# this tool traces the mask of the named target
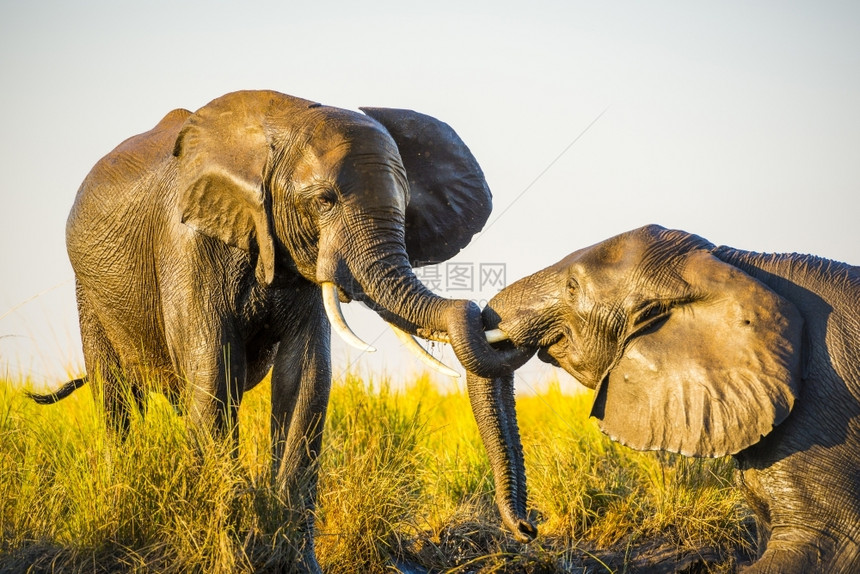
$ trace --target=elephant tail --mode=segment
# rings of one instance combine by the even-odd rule
[[[55,392],[44,394],[36,394],[29,391],[25,393],[27,397],[39,404],[47,405],[55,403],[67,397],[80,387],[87,383],[88,379],[86,376],[72,380],[66,383]]]

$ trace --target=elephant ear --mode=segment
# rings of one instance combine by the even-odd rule
[[[592,413],[599,421],[600,428],[613,439],[638,450],[666,450],[690,456],[722,456],[736,453],[757,442],[788,416],[798,395],[801,383],[802,319],[796,307],[755,279],[703,250],[689,254],[681,276],[698,296],[691,302],[673,307],[667,320],[655,329],[635,337],[627,343],[622,355],[596,390]]]
[[[479,164],[466,145],[449,125],[429,116],[409,110],[362,107],[363,112],[384,126],[397,144],[408,178],[410,197],[406,210],[405,241],[410,261],[416,266],[441,262],[454,256],[471,241],[473,235],[482,229],[492,210],[492,196]]]
[[[247,251],[257,250],[256,277],[263,285],[273,282],[275,269],[274,245],[269,223],[263,186],[263,174],[269,148],[262,124],[264,111],[250,94],[234,93],[215,100],[189,117],[179,134],[173,150],[178,162],[179,204],[182,222],[198,232]]]

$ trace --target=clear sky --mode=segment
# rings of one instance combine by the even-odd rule
[[[53,384],[83,368],[73,290],[73,274],[65,253],[64,225],[78,186],[94,163],[126,137],[148,130],[168,111],[179,106],[193,110],[224,93],[240,89],[271,89],[341,107],[378,106],[410,108],[446,121],[461,135],[481,164],[495,197],[491,224],[455,261],[461,271],[470,268],[475,275],[471,289],[457,290],[442,266],[440,294],[481,300],[493,295],[493,285],[480,287],[480,265],[503,264],[507,284],[556,261],[569,252],[648,222],[688,230],[719,244],[760,251],[803,251],[860,265],[860,4],[855,1],[583,2],[573,0],[516,2],[405,2],[171,1],[155,2],[0,0],[0,195],[0,370],[29,373],[37,384]],[[372,313],[353,304],[348,315],[356,331],[381,349],[368,360],[335,343],[334,364],[338,372],[357,359],[362,370],[399,376],[421,369]],[[547,373],[533,366],[520,380],[528,388]],[[452,364],[450,349],[433,351]]]

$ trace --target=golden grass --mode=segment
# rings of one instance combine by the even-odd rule
[[[673,558],[703,550],[705,569],[732,571],[738,551],[750,551],[750,515],[731,483],[731,460],[690,460],[664,454],[635,452],[608,441],[587,417],[591,396],[562,394],[557,387],[517,400],[529,483],[529,505],[539,525],[540,538],[527,546],[516,543],[501,527],[494,505],[492,476],[464,391],[442,392],[424,376],[408,383],[402,391],[392,391],[386,380],[361,380],[349,374],[333,388],[321,457],[316,545],[321,566],[330,573],[389,572],[397,565],[419,565],[431,572],[535,572],[622,571],[668,547]],[[41,407],[32,403],[8,382],[0,382],[0,572],[113,572],[239,572],[280,571],[295,558],[293,513],[269,482],[268,384],[246,393],[240,413],[241,447],[237,458],[227,442],[191,441],[184,421],[160,395],[150,395],[146,416],[134,416],[128,441],[118,446],[105,431],[103,418],[89,385],[55,406]]]

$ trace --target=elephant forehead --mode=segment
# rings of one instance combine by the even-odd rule
[[[560,265],[567,267],[570,274],[585,279],[599,288],[611,290],[619,284],[629,279],[643,261],[645,248],[645,244],[634,235],[624,234],[575,252],[560,262]]]
[[[348,130],[339,129],[334,125],[317,131],[300,147],[304,150],[296,164],[295,175],[302,179],[322,178],[335,181],[340,178],[348,181],[368,177],[387,171],[403,171],[401,162],[396,146],[390,137],[375,126],[370,125]]]
[[[323,107],[316,110],[318,114],[309,122],[312,128],[304,130],[305,141],[302,145],[318,156],[324,156],[332,149],[340,147],[344,144],[349,144],[349,153],[357,154],[374,153],[396,153],[397,148],[396,144],[389,134],[380,125],[364,115],[349,111]]]
[[[335,181],[345,160],[349,155],[351,151],[350,143],[342,138],[330,138],[323,144],[319,142],[309,143],[306,147],[306,153],[302,154],[295,165],[294,174],[299,181],[322,180]]]
[[[645,298],[678,295],[672,291],[685,286],[678,270],[688,263],[687,257],[691,252],[704,251],[710,244],[686,233],[667,230],[659,226],[651,225],[624,233],[573,253],[559,264],[568,266],[570,273],[580,278],[582,283],[591,285],[595,295],[605,300],[611,297],[624,297],[635,293],[640,295],[639,299]]]

